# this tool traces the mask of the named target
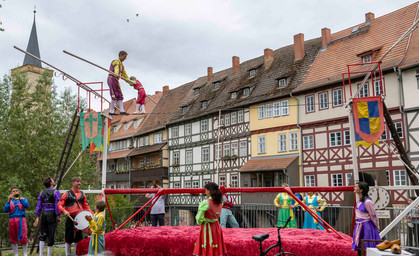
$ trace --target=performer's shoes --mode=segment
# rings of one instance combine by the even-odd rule
[[[399,245],[397,244],[395,244],[391,246],[391,252],[394,254],[401,254],[401,250],[402,251]]]
[[[132,113],[134,114],[139,114],[143,113],[139,111],[135,111],[135,112]]]
[[[109,113],[109,115],[119,115],[116,113]]]
[[[129,115],[129,113],[125,112],[120,112],[120,115]]]
[[[389,248],[393,245],[400,245],[400,239],[395,240],[391,241],[386,240],[376,246],[376,248],[382,251]]]

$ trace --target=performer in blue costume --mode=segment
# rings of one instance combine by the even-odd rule
[[[308,192],[308,196],[305,197],[303,202],[314,212],[318,214],[317,215],[321,217],[320,211],[321,212],[324,210],[327,205],[326,201],[319,196],[314,194],[313,192]],[[324,230],[323,226],[316,221],[308,212],[305,212],[305,217],[303,227],[303,229],[315,229]]]

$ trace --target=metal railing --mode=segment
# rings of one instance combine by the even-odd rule
[[[246,204],[232,208],[232,211],[238,222],[241,228],[269,228],[276,224],[274,220],[265,213],[268,212],[277,216],[277,208],[271,204]],[[338,231],[351,236],[351,232],[352,214],[353,208],[348,206],[328,206],[322,213],[322,218]],[[166,207],[166,216],[165,221],[167,225],[177,226],[184,225],[192,226],[196,225],[195,216],[197,212],[198,205],[178,206],[171,205]],[[419,224],[415,224],[412,228],[408,226],[409,220],[406,218],[394,228],[387,235],[384,239],[391,240],[400,238],[403,246],[419,247],[418,241],[419,233]],[[8,213],[0,213],[0,250],[10,250],[10,242],[8,232]],[[130,217],[140,207],[121,207],[119,208],[111,208],[112,213],[115,225],[117,227]],[[405,209],[403,208],[386,208],[388,218],[380,218],[380,227],[381,231],[385,227],[397,216]],[[33,224],[36,216],[34,211],[27,211],[28,237],[30,245],[32,243],[35,230]],[[65,219],[62,216],[62,223],[58,226],[56,236],[56,244],[64,242],[64,223]],[[122,228],[126,229],[133,228],[148,209],[146,208],[132,219],[133,220]],[[302,228],[304,217],[304,213],[301,209],[297,208],[295,212],[297,227]],[[112,223],[110,218],[106,218],[106,233],[113,230]],[[140,226],[150,226],[149,214]],[[106,216],[110,216],[107,212]]]

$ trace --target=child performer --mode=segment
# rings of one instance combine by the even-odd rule
[[[89,246],[88,255],[92,255],[103,254],[105,251],[105,240],[104,236],[105,230],[105,221],[104,212],[106,205],[103,200],[97,200],[96,203],[96,210],[93,218],[88,215],[84,218],[89,221],[89,225],[92,232],[90,239]]]
[[[27,246],[28,242],[27,235],[27,229],[26,214],[25,210],[30,206],[26,198],[20,197],[19,191],[17,187],[12,187],[11,192],[6,203],[4,207],[4,212],[9,212],[9,234],[11,243],[15,256],[19,255],[18,254],[18,243],[20,242],[23,246],[24,256],[27,256]]]
[[[145,113],[145,109],[144,102],[145,104],[146,93],[140,81],[138,80],[133,76],[131,76],[130,79],[133,82],[129,84],[134,87],[134,89],[138,90],[138,97],[136,103],[136,109],[134,113],[132,114],[136,114]],[[141,107],[141,111],[140,113],[140,109]]]
[[[198,212],[196,216],[196,220],[200,227],[200,233],[194,247],[193,255],[204,256],[208,255],[213,256],[218,256],[225,255],[227,250],[226,249],[223,239],[222,229],[219,223],[218,219],[219,219],[222,207],[222,194],[217,184],[212,182],[209,182],[204,186],[206,195],[208,199],[203,201],[199,205]]]

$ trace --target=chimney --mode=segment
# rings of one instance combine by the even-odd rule
[[[296,35],[294,35],[294,55],[295,59],[293,60],[299,60],[303,58],[305,54],[304,47],[304,34],[300,33]]]
[[[268,70],[273,61],[274,57],[273,56],[273,51],[272,49],[266,48],[264,51],[264,66],[265,70]]]
[[[322,28],[321,32],[322,42],[322,49],[326,49],[329,42],[330,42],[331,38],[331,30],[328,28]]]
[[[212,67],[208,67],[207,70],[207,81],[210,82],[212,80],[213,76],[213,69]]]
[[[165,86],[163,86],[163,95],[167,94],[169,91],[169,86],[167,85]]]
[[[239,57],[235,56],[232,57],[233,71],[233,75],[237,74],[239,70],[240,66],[240,61]]]
[[[369,12],[365,14],[365,22],[368,23],[370,23],[373,19],[374,21],[375,16],[374,13]]]
[[[160,91],[155,91],[155,95],[157,95],[158,94],[162,92]]]

